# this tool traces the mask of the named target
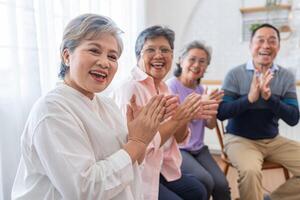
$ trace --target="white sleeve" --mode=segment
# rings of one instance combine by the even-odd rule
[[[121,111],[123,116],[126,118],[127,108],[127,104],[130,104],[130,100],[133,94],[136,94],[136,96],[137,100],[137,103],[139,103],[138,100],[139,96],[138,94],[137,96],[136,91],[137,90],[135,84],[131,82],[127,82],[123,84],[122,87],[117,88],[113,90],[110,94],[110,96],[114,101],[117,106]],[[127,89],[124,89],[125,88]]]
[[[127,152],[121,149],[102,160],[97,161],[90,143],[88,136],[70,115],[66,113],[48,117],[42,120],[34,131],[33,144],[47,176],[59,192],[63,197],[63,199],[110,199],[122,192],[125,188],[133,179],[133,167],[130,157]],[[109,143],[107,146],[102,148],[109,148]]]

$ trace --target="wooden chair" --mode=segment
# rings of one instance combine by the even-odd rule
[[[217,120],[216,127],[216,131],[218,138],[219,143],[221,148],[221,158],[225,166],[223,170],[225,175],[226,176],[227,176],[229,168],[230,167],[232,167],[232,165],[224,151],[224,145],[223,140],[225,131],[223,122]],[[282,168],[283,170],[284,176],[287,181],[290,177],[288,170],[283,166],[280,164],[273,162],[264,160],[262,167],[262,170],[275,169],[277,169]]]

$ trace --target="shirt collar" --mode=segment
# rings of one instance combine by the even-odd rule
[[[154,80],[153,79],[152,77],[151,77],[143,71],[137,66],[136,66],[132,68],[131,73],[132,76],[134,80],[139,81],[144,81],[148,79]]]
[[[249,70],[254,70],[253,60],[249,60],[246,65],[246,69]],[[271,69],[271,72],[274,72],[278,70],[279,69],[277,65],[273,63],[270,69]]]
[[[156,87],[155,88],[154,79],[152,77],[147,74],[137,66],[136,66],[132,68],[131,73],[132,78],[134,81],[143,82],[142,84],[146,85],[150,88],[151,88],[156,91],[157,90],[158,90],[159,93],[166,93],[168,92],[168,88],[164,81],[161,81],[157,89]]]

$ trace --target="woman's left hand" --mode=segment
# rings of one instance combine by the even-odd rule
[[[201,99],[200,102],[200,106],[201,108],[193,118],[194,119],[211,119],[215,116],[216,116],[219,104],[216,100],[205,100]]]
[[[163,119],[165,120],[166,119],[175,114],[175,112],[179,105],[179,97],[176,95],[168,95],[165,97],[167,100],[165,106],[166,109],[165,114]]]
[[[208,93],[207,89],[208,91],[207,87],[202,95],[202,98],[200,99],[205,100],[216,100],[218,104],[219,103],[221,102],[224,95],[224,91],[222,90],[217,89],[219,88],[214,89]]]

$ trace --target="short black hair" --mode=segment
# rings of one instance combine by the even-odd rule
[[[260,25],[253,29],[251,36],[251,40],[252,40],[256,32],[260,29],[265,27],[270,28],[274,30],[275,30],[276,33],[278,37],[278,38],[280,42],[280,33],[278,29],[274,26],[270,24],[266,23],[264,23]]]

